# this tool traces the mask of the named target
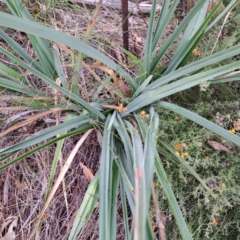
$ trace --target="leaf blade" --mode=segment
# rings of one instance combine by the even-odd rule
[[[238,146],[240,146],[240,137],[237,136],[231,133],[215,124],[200,116],[188,110],[173,104],[162,101],[160,101],[155,104],[157,105],[175,112],[182,115],[187,118],[210,130],[215,133],[232,142]]]
[[[125,71],[118,65],[113,61],[106,56],[95,49],[84,43],[72,37],[60,32],[48,27],[23,19],[11,15],[0,11],[0,25],[22,31],[54,41],[59,42],[69,47],[85,54],[94,59],[98,60],[106,65],[112,69],[125,78],[125,80],[129,82],[134,89],[137,88],[137,85],[130,75]]]

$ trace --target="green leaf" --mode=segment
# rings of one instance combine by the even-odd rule
[[[59,42],[69,47],[85,54],[88,56],[101,62],[109,67],[125,78],[125,80],[129,82],[134,89],[136,89],[137,85],[130,75],[119,66],[113,61],[109,58],[92,47],[72,37],[48,27],[41,25],[31,21],[13,16],[6,13],[0,12],[0,25],[11,28],[38,36],[54,41]]]
[[[15,41],[10,37],[2,30],[0,28],[0,36],[10,45],[14,52],[18,53],[24,60],[37,70],[41,72],[44,72],[42,68],[27,52]]]
[[[161,49],[157,54],[151,63],[151,67],[150,74],[153,73],[157,66],[159,62],[162,58],[163,56],[180,33],[181,33],[189,22],[196,14],[205,2],[207,0],[201,0],[203,1],[198,1],[196,5],[194,7],[183,20],[180,24],[175,30],[169,38],[164,44],[161,48]]]
[[[17,64],[27,70],[31,72],[40,78],[55,89],[59,90],[60,92],[64,94],[71,99],[74,100],[80,104],[92,115],[94,114],[96,119],[96,116],[100,117],[101,119],[105,119],[105,116],[99,111],[94,107],[68,90],[60,86],[53,81],[48,77],[42,73],[37,71],[37,70],[29,66],[13,55],[4,49],[0,47],[0,52],[4,53],[4,54]]]
[[[35,35],[28,34],[28,36],[35,51],[45,72],[46,75],[51,78],[54,79],[56,78],[56,74],[54,64],[53,56],[52,51],[48,42],[44,39]],[[5,2],[14,15],[28,20],[34,22],[34,21],[30,13],[21,0],[6,0]],[[20,29],[15,29],[18,30]]]
[[[122,178],[120,178],[120,184],[121,198],[122,206],[123,216],[124,224],[125,234],[125,238],[126,240],[130,240],[129,226],[128,221],[129,221],[128,216],[128,212],[127,207],[126,198],[124,190],[124,186]]]
[[[229,72],[233,71],[239,68],[240,61],[238,61],[213,69],[200,73],[196,74],[192,76],[186,77],[175,82],[147,91],[143,93],[133,100],[130,104],[126,106],[127,110],[127,112],[122,112],[121,115],[123,117],[134,111],[136,111],[142,108],[143,107],[153,103],[158,100],[184,90],[190,88],[199,84],[205,82],[222,75]]]
[[[113,154],[114,146],[113,133],[112,129],[108,129],[109,123],[112,117],[111,114],[109,114],[106,121],[104,129],[102,149],[100,161],[100,168],[99,191],[99,198],[100,202],[99,213],[99,240],[111,240],[111,226],[112,222],[117,220],[112,218],[111,204],[116,204],[112,202],[112,195],[113,189],[112,182],[113,174],[112,170]]]
[[[135,80],[136,83],[138,84],[144,81],[146,74],[142,60],[138,59],[138,57],[137,57],[130,52],[125,49],[119,45],[116,44],[117,49],[118,48],[126,54],[134,63],[135,64],[136,64],[138,68],[138,72],[139,71]],[[136,87],[137,89],[137,86]]]
[[[209,1],[210,0],[206,0],[204,4],[201,8],[190,21],[182,37],[174,54],[174,56],[179,54],[181,51],[181,49],[185,47],[190,42],[193,37],[201,28],[204,22],[208,7]]]
[[[179,3],[179,0],[175,0],[175,1],[171,3],[171,6],[169,10],[170,1],[168,0],[166,0],[163,2],[163,6],[161,10],[160,15],[158,19],[155,31],[154,37],[152,43],[152,52],[154,52],[160,39],[161,39],[162,35],[163,34],[165,29],[168,25],[170,20],[171,20],[174,13]]]
[[[117,223],[117,211],[118,203],[117,205],[118,198],[118,194],[119,178],[119,174],[118,167],[115,161],[113,161],[112,164],[112,172],[111,177],[112,177],[111,181],[111,185],[112,189],[110,199],[111,197],[110,214],[111,221],[110,224],[110,239],[117,239],[116,235],[117,231],[116,225]]]
[[[18,78],[19,77],[19,73],[14,70],[11,68],[0,62],[0,74],[6,77],[7,78],[12,80],[18,83],[22,83],[21,82]]]
[[[68,133],[60,135],[60,137],[56,138],[53,139],[41,145],[40,145],[33,149],[23,154],[11,161],[5,164],[0,166],[0,170],[2,170],[15,163],[22,160],[28,156],[38,151],[55,143],[58,141],[67,137],[73,136],[77,134],[80,134],[94,127],[90,124],[86,124]],[[15,152],[9,154],[7,154],[3,157],[0,159],[0,163],[1,162],[5,160],[11,156],[15,154]]]
[[[200,28],[199,34],[197,32],[195,37],[193,37],[195,40],[195,42],[189,46],[192,46],[191,48],[189,47],[187,48],[189,49],[188,52],[182,60],[178,67],[179,68],[186,65],[190,58],[193,54],[193,50],[196,48],[199,43],[203,38],[205,34],[205,30],[207,25],[210,21],[214,14],[215,14],[221,3],[221,1],[219,1],[219,2],[214,8],[208,16]],[[202,31],[201,31],[200,29],[202,29],[204,30]]]
[[[150,122],[148,127],[146,130],[146,137],[144,140],[144,163],[145,167],[144,172],[145,170],[146,186],[146,197],[148,201],[147,203],[147,207],[149,207],[149,203],[151,194],[151,187],[153,175],[153,171],[154,165],[155,156],[157,140],[157,136],[159,124],[159,117],[158,115],[154,110],[152,106],[150,109]]]
[[[17,82],[10,79],[8,79],[0,77],[0,86],[4,88],[10,89],[16,92],[25,94],[26,95],[33,97],[39,96],[40,97],[46,97],[46,95],[41,95],[39,92],[34,89],[29,88],[28,86],[24,84],[18,83]],[[1,65],[0,67],[1,69]]]
[[[36,136],[31,137],[21,142],[9,147],[2,149],[0,149],[0,154],[3,154],[20,150],[28,147],[46,140],[59,134],[65,131],[67,131],[73,128],[75,128],[83,125],[89,123],[90,119],[88,117],[84,116],[79,116],[81,117],[78,117],[58,125],[59,126],[55,126],[48,130],[43,131],[42,133]]]
[[[83,231],[87,221],[90,217],[95,209],[98,198],[99,175],[99,172],[98,171],[92,180],[85,194],[82,202],[80,207],[78,211],[71,230],[69,235],[68,240],[73,240],[77,239],[78,236],[80,231]]]
[[[206,35],[215,25],[216,25],[219,20],[221,20],[221,18],[227,14],[231,8],[238,0],[232,0],[224,9],[214,20],[207,28],[205,32]],[[220,3],[223,1],[219,1]]]
[[[144,92],[148,90],[153,89],[185,75],[186,76],[207,66],[217,63],[221,61],[232,57],[240,54],[240,44],[230,48],[216,53],[212,55],[194,62],[175,71],[171,72],[168,74],[155,80],[155,81],[146,87],[143,91]]]
[[[115,110],[113,113],[113,114],[108,125],[108,129],[106,130],[110,130],[111,129],[114,122],[115,122],[116,118],[117,111]]]
[[[186,30],[186,34],[184,34],[184,36],[177,49],[170,63],[167,68],[167,69],[164,73],[165,75],[174,70],[181,65],[185,65],[192,54],[192,51],[197,45],[200,41],[204,35],[205,30],[208,23],[211,19],[213,15],[216,11],[220,4],[220,2],[216,5],[213,11],[209,14],[205,20],[204,21],[204,17],[207,11],[208,5],[209,0],[207,0],[203,6],[201,10],[199,10],[199,14],[196,14],[190,22]]]
[[[58,74],[60,80],[62,84],[65,89],[69,89],[69,84],[67,79],[66,78],[62,68],[58,49],[56,45],[53,46],[54,50],[53,48],[54,61],[56,70]]]
[[[127,170],[126,165],[125,163],[127,162],[126,155],[125,157],[124,150],[120,147],[121,143],[121,142],[116,141],[117,151],[116,153],[115,151],[115,163],[117,164],[118,170],[121,176],[121,179],[124,181],[124,185],[125,189],[127,187],[129,191],[130,191],[132,196],[133,196],[134,189],[131,181],[130,180],[128,175],[126,171]],[[134,204],[130,204],[131,209]],[[130,199],[132,199],[131,197]]]
[[[158,155],[158,153],[156,153],[155,165],[156,173],[158,177],[160,183],[168,200],[168,202],[170,206],[170,208],[174,216],[179,229],[183,240],[192,240],[192,238],[191,234],[188,229],[187,225],[184,219],[181,211],[178,204],[175,196],[172,189],[169,181],[168,180],[166,173],[164,169],[161,161]]]
[[[240,146],[240,137],[239,137],[236,135],[229,132],[221,127],[194,113],[188,110],[173,104],[162,101],[157,101],[159,102],[154,103],[158,106],[168,109],[185,117],[193,121],[206,128],[215,133],[232,142],[238,146]]]
[[[230,82],[237,81],[239,81],[240,77],[240,74],[235,74],[235,75],[228,77],[224,77],[223,79],[219,78],[215,80],[211,80],[211,82],[209,83],[214,84],[218,84]]]
[[[78,52],[77,57],[76,55],[76,60],[74,60],[74,64],[72,78],[72,83],[71,87],[74,94],[79,95],[78,83],[80,78],[80,71],[82,66],[82,62],[84,55],[82,52]],[[83,40],[81,40],[85,43],[88,43],[89,40],[93,29],[94,27],[101,8],[102,2],[99,2],[94,10],[92,14],[92,17],[89,22],[87,29],[84,34]]]
[[[143,82],[137,89],[134,93],[133,98],[137,97],[146,87],[152,79],[153,77],[151,74],[147,79],[143,81]]]
[[[146,72],[146,76],[149,76],[150,74],[150,66],[151,64],[153,51],[152,50],[152,37],[154,25],[155,15],[157,3],[157,0],[153,0],[152,3],[152,7],[149,21],[148,26],[146,39],[144,49],[144,56],[143,60],[144,68]]]
[[[124,169],[131,184],[129,184],[129,187],[132,186],[134,187],[134,181],[133,162],[133,149],[131,140],[127,131],[126,124],[126,120],[124,123],[123,121],[119,114],[117,114],[117,120],[118,121],[114,122],[114,126],[118,133],[122,143],[123,143],[124,147],[125,153],[124,155],[122,154],[120,159],[122,163]],[[125,155],[126,153],[126,156],[123,156]]]
[[[48,185],[46,191],[45,197],[45,201],[47,200],[53,183],[57,167],[58,161],[59,163],[59,158],[61,157],[61,153],[62,149],[65,139],[65,138],[58,141],[57,144],[55,151],[53,160],[51,166],[51,170],[48,182]],[[73,115],[72,114],[68,114],[65,118],[64,122],[66,122],[72,119],[73,117]],[[62,133],[62,135],[67,133],[66,131]]]
[[[150,217],[149,215],[146,223],[146,234],[145,239],[151,240],[155,240],[155,239],[152,228],[152,222]]]
[[[134,197],[134,186],[133,188],[134,181],[133,183],[129,180],[132,179],[134,174],[133,174],[130,176],[127,175],[127,173],[129,169],[126,168],[128,160],[125,155],[124,150],[121,146],[122,142],[118,142],[116,139],[116,144],[117,152],[114,154],[116,155],[115,160],[116,164],[117,164],[120,175],[120,180],[121,178],[122,182],[128,201],[129,206],[133,215],[135,206]],[[131,172],[133,172],[133,169],[130,169]]]
[[[141,137],[138,133],[137,129],[136,129],[128,122],[126,122],[129,130],[130,131],[133,144],[134,169],[135,183],[135,203],[134,220],[133,218],[134,224],[134,238],[140,240],[145,240],[146,236],[146,225],[148,217],[148,199],[146,185],[146,179],[145,170],[144,155]]]
[[[153,173],[153,169],[155,156],[155,152],[157,148],[156,146],[157,142],[157,136],[159,124],[159,117],[158,115],[154,110],[152,106],[149,111],[150,115],[150,121],[148,126],[145,121],[141,119],[140,119],[139,115],[135,114],[134,115],[137,121],[139,129],[141,133],[144,143],[145,147],[144,148],[144,159],[146,179],[146,185],[147,197],[148,201],[149,201],[151,194],[151,188]]]

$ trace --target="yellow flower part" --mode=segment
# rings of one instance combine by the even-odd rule
[[[117,107],[116,108],[116,109],[118,112],[122,112],[123,110],[123,104],[121,104]]]
[[[102,63],[101,62],[97,60],[95,63],[97,65],[101,65]]]
[[[207,156],[205,156],[205,159],[210,162],[212,162],[212,159]]]
[[[154,231],[156,228],[156,226],[154,222],[152,220],[151,226],[152,224],[152,230]]]
[[[231,133],[235,133],[235,129],[232,129],[228,131]]]
[[[122,106],[124,105],[122,104],[119,105],[119,106],[104,104],[101,105],[106,108],[118,110],[116,111],[120,112],[124,111],[122,112],[127,112],[127,108]]]
[[[201,152],[204,154],[206,153],[206,150],[203,149]]]
[[[212,222],[212,225],[216,226],[219,222],[219,218],[214,218]]]
[[[176,143],[175,147],[174,147],[176,151],[179,151],[181,147],[181,144],[180,143]]]
[[[127,108],[123,107],[123,104],[120,104],[117,108],[116,106],[116,110],[119,112],[123,112],[121,111],[126,112],[127,112]]]
[[[225,183],[221,183],[219,186],[220,190],[222,190],[226,188],[226,184]]]
[[[174,120],[177,121],[179,120],[179,117],[177,116],[175,116]]]
[[[200,56],[201,55],[199,51],[196,49],[195,49],[192,51],[195,56]]]
[[[178,156],[180,156],[179,152],[177,151],[174,153]]]
[[[188,154],[187,152],[183,152],[181,155],[182,158],[186,157]]]
[[[6,88],[1,91],[0,90],[0,94],[2,94],[8,89]]]
[[[144,111],[143,110],[140,114],[140,118],[143,119],[146,117],[146,112]]]

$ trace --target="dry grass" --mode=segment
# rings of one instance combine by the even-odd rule
[[[3,208],[2,211],[1,222],[11,216],[19,216],[18,235],[17,239],[28,239],[29,235],[42,208],[45,200],[45,194],[51,168],[51,164],[54,154],[54,147],[47,148],[35,153],[19,164],[15,164],[3,172],[0,183],[3,187],[0,193],[3,197],[3,190],[6,186],[8,188],[5,205],[2,198],[1,200]],[[65,177],[67,203],[65,200],[62,184],[58,189],[44,216],[44,220],[39,231],[40,239],[50,239],[46,236],[51,236],[51,239],[66,239],[72,226],[74,218],[89,183],[86,177],[85,177],[79,164],[81,162],[95,173],[98,169],[99,163],[99,157],[101,150],[99,143],[95,141],[96,137],[94,132],[86,141],[82,147],[78,152],[72,164]],[[75,145],[80,136],[76,136],[66,140],[62,153],[65,161]],[[97,225],[96,220],[97,210],[84,234],[84,239],[90,239],[88,235],[97,234]],[[57,176],[61,169],[58,165]]]

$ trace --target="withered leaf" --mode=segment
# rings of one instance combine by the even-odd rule
[[[79,164],[82,169],[83,169],[83,173],[88,180],[90,183],[94,177],[93,172],[90,168],[86,167],[81,161]]]
[[[240,119],[237,119],[237,121],[233,123],[233,126],[235,127],[233,127],[235,131],[239,131],[240,129]]]
[[[16,238],[16,229],[18,221],[18,217],[17,216],[13,217],[14,216],[9,216],[4,222],[2,225],[1,229],[0,230],[0,239],[3,240],[15,240]],[[4,232],[4,237],[3,235]]]
[[[208,141],[208,143],[211,147],[215,149],[215,150],[224,151],[228,153],[233,154],[233,152],[228,149],[228,148],[221,144],[217,142],[213,141]]]

